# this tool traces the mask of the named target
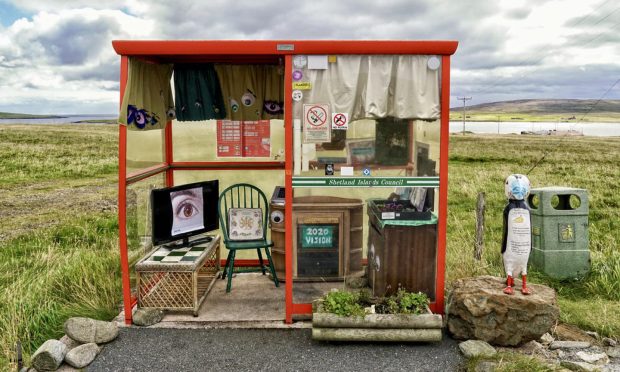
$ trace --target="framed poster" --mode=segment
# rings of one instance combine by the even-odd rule
[[[270,120],[246,121],[217,120],[217,157],[270,157],[271,153],[270,128]]]
[[[331,117],[329,111],[329,104],[303,104],[303,135],[304,143],[322,143],[331,141]]]

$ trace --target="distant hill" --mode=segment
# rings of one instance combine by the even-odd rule
[[[48,115],[34,115],[30,114],[12,113],[0,112],[0,119],[21,119],[42,118],[62,118],[62,116]]]
[[[555,99],[531,99],[529,100],[520,100],[485,103],[466,107],[466,115],[468,121],[562,121],[581,121],[600,122],[620,122],[620,100],[601,100],[597,104],[597,100]],[[463,107],[452,107],[450,116],[451,120],[462,120]]]

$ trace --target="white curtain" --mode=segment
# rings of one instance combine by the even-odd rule
[[[348,113],[351,121],[365,118],[374,119],[389,117],[408,119],[437,120],[440,114],[439,84],[440,80],[439,69],[433,70],[427,67],[428,59],[433,56],[419,55],[369,56],[346,55],[337,57],[337,61],[324,70],[306,70],[305,74],[313,86],[304,96],[304,103],[328,103],[332,113]]]

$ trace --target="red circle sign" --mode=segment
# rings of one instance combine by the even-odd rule
[[[347,123],[347,119],[345,115],[343,114],[338,114],[334,116],[334,124],[339,127],[345,126]]]
[[[306,115],[306,119],[311,125],[316,127],[321,126],[325,124],[327,119],[327,112],[323,107],[319,106],[312,106],[308,111]]]

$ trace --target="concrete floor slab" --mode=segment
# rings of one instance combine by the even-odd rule
[[[190,312],[177,312],[167,311],[163,321],[151,327],[156,328],[305,328],[311,327],[311,323],[307,321],[296,322],[292,325],[284,325],[285,315],[285,283],[281,282],[279,287],[275,287],[269,276],[264,276],[260,273],[238,273],[233,277],[231,293],[226,293],[226,280],[217,279],[213,287],[200,308],[198,316],[194,317]],[[314,300],[321,297],[333,288],[342,288],[344,284],[340,282],[294,282],[293,287],[294,303],[310,303]],[[122,317],[118,317],[121,322]]]
[[[165,328],[190,328],[199,327],[220,328],[224,327],[245,328],[270,328],[291,327],[284,324],[286,313],[284,294],[285,283],[280,282],[280,286],[276,287],[268,276],[257,273],[239,273],[234,276],[232,282],[232,289],[230,293],[226,293],[226,280],[217,279],[210,292],[200,308],[197,317],[188,312],[175,312],[167,311],[163,321],[155,326]],[[320,297],[333,288],[342,287],[342,282],[326,282],[300,283],[294,282],[293,287],[293,297],[295,303],[308,303]],[[310,325],[302,322],[296,326],[303,328]]]

